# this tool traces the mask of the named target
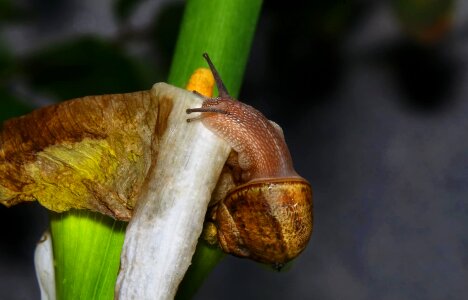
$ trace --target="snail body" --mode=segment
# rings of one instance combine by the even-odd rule
[[[230,97],[209,57],[204,54],[216,81],[220,96],[216,98],[205,98],[201,108],[188,109],[187,113],[200,112],[201,115],[187,121],[199,120],[209,129],[227,142],[237,154],[238,160],[230,163],[240,171],[240,185],[228,192],[225,198],[217,203],[211,214],[216,230],[217,242],[224,252],[262,262],[279,266],[294,258],[305,248],[312,232],[312,194],[310,184],[296,173],[293,167],[291,156],[285,141],[281,128],[252,107]]]

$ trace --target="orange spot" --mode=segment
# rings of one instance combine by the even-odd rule
[[[196,91],[201,94],[207,97],[212,97],[213,93],[213,89],[215,82],[214,78],[210,70],[206,68],[200,68],[196,70],[191,76],[186,86],[186,90],[192,91]]]

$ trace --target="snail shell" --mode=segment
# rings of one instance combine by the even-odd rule
[[[223,251],[242,257],[247,257],[263,263],[276,264],[282,264],[296,257],[306,246],[311,236],[313,219],[312,208],[311,188],[308,182],[302,179],[294,179],[282,178],[277,180],[273,179],[261,181],[254,181],[238,187],[229,193],[225,199],[216,207],[215,223],[218,230],[217,234],[219,243]]]

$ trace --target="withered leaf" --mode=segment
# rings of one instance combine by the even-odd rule
[[[9,206],[22,202],[38,200],[45,207],[58,213],[73,208],[94,210],[111,216],[120,220],[128,220],[143,182],[157,151],[157,139],[171,110],[170,99],[158,99],[150,90],[132,93],[84,97],[39,109],[27,115],[5,121],[0,132],[0,203]]]

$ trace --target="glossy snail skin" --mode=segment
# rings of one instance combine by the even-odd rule
[[[238,161],[232,164],[241,170],[241,185],[230,191],[224,199],[217,203],[212,212],[212,218],[216,228],[218,243],[224,252],[277,266],[281,265],[297,256],[306,246],[311,236],[313,224],[312,203],[312,192],[309,183],[295,172],[290,154],[280,127],[269,120],[254,108],[230,97],[209,57],[204,54],[218,85],[219,98],[205,98],[201,108],[188,109],[186,113],[201,112],[200,116],[188,120],[200,120],[209,129],[229,143],[238,156]]]

